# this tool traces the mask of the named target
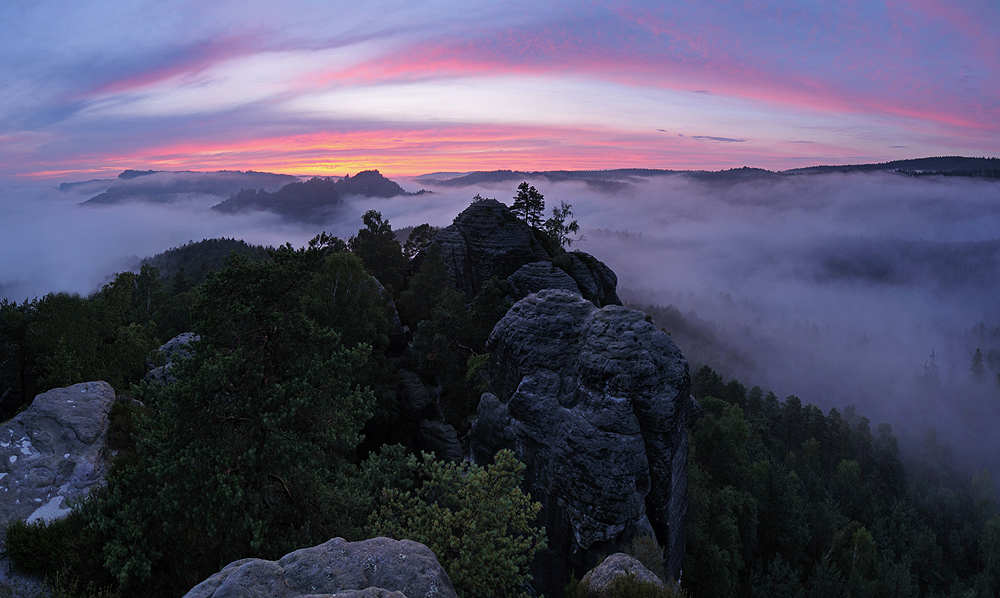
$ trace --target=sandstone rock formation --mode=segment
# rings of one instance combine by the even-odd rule
[[[610,555],[596,567],[587,573],[581,580],[581,585],[587,586],[593,595],[607,595],[615,579],[629,574],[634,575],[637,580],[660,586],[664,585],[663,581],[648,569],[638,560],[624,553],[615,553]]]
[[[147,362],[147,367],[151,368],[144,380],[168,384],[176,381],[171,371],[174,360],[191,356],[190,343],[199,339],[198,335],[192,332],[185,332],[171,339],[159,348],[159,352],[164,356],[165,363],[157,367],[155,363]]]
[[[617,279],[612,270],[592,256],[582,252],[570,252],[551,257],[537,238],[536,232],[517,218],[503,203],[489,199],[474,202],[454,219],[453,224],[441,230],[433,240],[440,246],[443,259],[458,288],[470,301],[481,289],[483,284],[493,276],[507,280],[515,290],[514,298],[519,299],[528,294],[546,288],[560,288],[576,292],[599,307],[621,303],[616,294]],[[422,255],[415,259],[419,265]]]
[[[471,455],[477,463],[486,464],[500,448],[511,448],[526,465],[525,484],[533,499],[543,503],[542,522],[548,531],[549,545],[533,566],[537,590],[557,596],[572,569],[579,573],[593,567],[599,554],[606,554],[639,534],[654,535],[666,549],[666,571],[676,577],[684,551],[684,519],[686,511],[687,457],[686,423],[691,406],[688,364],[667,334],[655,328],[642,313],[619,306],[598,307],[574,294],[560,290],[545,290],[519,301],[496,326],[489,341],[491,393],[484,394],[470,436]]]
[[[188,592],[184,598],[298,598],[348,597],[365,598],[452,598],[456,596],[451,581],[431,550],[422,544],[407,540],[398,541],[386,538],[375,538],[357,542],[348,542],[342,538],[335,538],[321,545],[292,552],[277,561],[246,559],[235,561]]]
[[[0,517],[4,522],[23,518],[29,522],[56,519],[69,513],[71,501],[85,496],[90,487],[102,480],[106,465],[102,455],[108,424],[108,414],[116,398],[112,387],[104,382],[89,382],[47,392],[37,396],[28,409],[0,426]]]

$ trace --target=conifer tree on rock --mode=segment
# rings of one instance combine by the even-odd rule
[[[535,188],[526,182],[522,182],[518,187],[518,193],[514,198],[514,202],[511,209],[518,217],[531,227],[538,229],[541,225],[545,207],[544,196]]]

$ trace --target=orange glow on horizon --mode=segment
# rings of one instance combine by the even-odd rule
[[[491,127],[475,126],[422,129],[387,129],[339,133],[327,132],[220,142],[216,141],[188,142],[149,147],[130,155],[92,155],[76,157],[71,164],[52,165],[40,164],[24,177],[47,178],[116,173],[126,169],[187,170],[204,171],[227,170],[251,170],[294,174],[304,176],[341,176],[375,168],[387,176],[406,177],[442,171],[461,172],[507,169],[533,171],[556,170],[598,170],[620,168],[651,168],[677,170],[722,169],[746,165],[767,166],[768,162],[777,161],[775,149],[745,144],[728,144],[724,152],[719,145],[690,138],[680,138],[658,132],[643,133],[534,127]]]

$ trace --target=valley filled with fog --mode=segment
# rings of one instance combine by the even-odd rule
[[[623,186],[531,179],[551,208],[561,201],[571,203],[583,237],[571,246],[595,255],[617,272],[621,298],[632,306],[658,305],[657,324],[670,331],[695,368],[705,364],[749,387],[757,384],[783,398],[791,393],[827,409],[851,404],[874,423],[889,421],[905,445],[916,451],[931,427],[973,468],[988,467],[997,479],[1000,462],[991,449],[1000,442],[1000,318],[997,311],[1000,294],[1000,182],[964,177],[913,177],[887,172],[854,172],[714,180],[670,173],[631,180]],[[165,203],[127,202],[110,205],[78,205],[104,190],[101,182],[60,190],[53,181],[0,181],[0,296],[16,301],[57,291],[90,294],[117,271],[134,268],[139,259],[202,238],[235,237],[257,245],[301,244],[323,230],[346,239],[359,229],[364,211],[378,209],[395,229],[426,223],[443,227],[478,194],[511,203],[518,181],[455,187],[422,180],[394,179],[410,192],[423,188],[434,193],[385,199],[349,198],[323,222],[305,225],[266,212],[229,214],[208,210],[220,197],[191,192]],[[983,355],[983,376],[971,371],[975,349]]]

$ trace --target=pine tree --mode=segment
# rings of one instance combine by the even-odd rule
[[[534,228],[540,228],[544,211],[544,196],[533,187],[526,182],[522,182],[518,187],[518,192],[510,209],[528,225]]]
[[[979,383],[985,379],[985,374],[984,357],[980,349],[978,347],[973,354],[970,370],[972,380]]]

